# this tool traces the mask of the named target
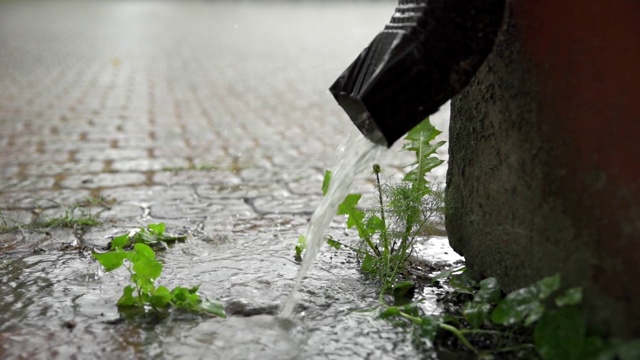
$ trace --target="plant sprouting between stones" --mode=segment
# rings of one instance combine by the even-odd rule
[[[400,275],[405,272],[416,241],[419,237],[428,232],[428,228],[443,211],[444,203],[443,192],[438,189],[432,189],[425,176],[444,161],[433,156],[438,148],[443,145],[443,141],[431,143],[440,132],[431,125],[428,119],[424,121],[409,132],[405,138],[403,149],[415,153],[415,161],[408,166],[409,170],[400,182],[392,184],[387,183],[383,184],[380,178],[382,168],[376,164],[373,168],[376,184],[377,204],[375,209],[368,211],[358,208],[362,194],[348,194],[338,207],[337,214],[347,216],[347,228],[356,228],[361,244],[356,248],[344,244],[332,238],[327,239],[328,244],[337,249],[344,247],[355,251],[360,261],[360,270],[379,279],[381,283],[381,293],[404,291],[412,285],[402,279]],[[326,171],[323,183],[324,194],[331,180],[331,171]]]
[[[503,297],[497,280],[491,277],[478,282],[468,276],[464,267],[447,270],[433,278],[433,282],[446,280],[448,286],[468,300],[455,311],[435,316],[422,313],[419,300],[395,306],[387,306],[382,295],[386,293],[401,294],[412,288],[413,284],[402,279],[409,266],[409,259],[417,238],[433,230],[433,219],[441,217],[444,212],[444,192],[430,187],[425,175],[443,162],[432,155],[444,142],[431,143],[439,133],[427,120],[406,134],[404,149],[413,152],[416,158],[401,182],[392,184],[380,182],[382,170],[378,164],[373,167],[376,183],[377,205],[373,212],[358,208],[362,194],[349,194],[339,206],[337,213],[347,216],[347,227],[356,229],[361,243],[356,248],[328,236],[327,243],[337,250],[345,248],[356,253],[360,262],[360,270],[380,280],[381,285],[380,300],[383,305],[379,316],[396,324],[412,326],[414,341],[432,348],[436,340],[448,334],[457,340],[462,348],[480,358],[494,358],[499,354],[512,358],[539,358],[544,360],[575,359],[631,360],[640,358],[640,341],[626,342],[607,340],[589,332],[581,313],[582,291],[580,287],[569,288],[563,293],[553,297],[560,287],[560,275],[547,277],[529,286],[512,292]],[[322,187],[325,196],[332,176],[331,171],[326,171]],[[295,252],[299,258],[305,246],[305,238],[300,236]]]
[[[163,266],[156,258],[155,252],[148,244],[155,244],[165,241],[175,241],[184,238],[165,235],[165,226],[162,222],[158,224],[151,224],[146,228],[141,229],[132,236],[126,234],[116,237],[111,241],[110,250],[104,253],[93,252],[92,256],[109,272],[124,266],[130,274],[131,284],[126,286],[121,297],[117,302],[118,308],[140,308],[145,309],[149,308],[155,311],[161,311],[172,307],[198,313],[205,313],[221,317],[226,317],[222,303],[202,298],[198,293],[198,286],[192,287],[186,287],[178,286],[171,290],[164,286],[156,286],[155,281],[160,277]]]
[[[531,285],[514,291],[502,298],[499,284],[495,278],[487,278],[475,284],[466,274],[465,269],[457,269],[457,273],[447,273],[448,285],[454,288],[457,294],[469,294],[473,297],[461,307],[459,311],[438,316],[421,314],[417,303],[384,308],[380,313],[380,317],[398,322],[403,321],[413,327],[414,338],[420,342],[433,346],[437,339],[447,342],[440,337],[447,333],[453,335],[467,351],[476,354],[478,358],[493,358],[498,354],[508,354],[507,358],[518,358],[552,360],[566,359],[570,360],[587,359],[635,359],[640,353],[640,341],[624,342],[602,339],[598,334],[590,332],[585,324],[580,306],[582,301],[582,287],[572,287],[556,295],[561,286],[561,279],[558,274],[544,278]]]
[[[64,213],[47,219],[41,219],[43,210],[39,205],[32,210],[33,218],[30,223],[23,223],[7,217],[0,210],[0,233],[5,233],[20,230],[34,230],[50,228],[65,228],[82,230],[100,224],[99,215],[101,212],[109,209],[109,204],[102,199],[88,198],[81,202],[71,205],[66,206],[51,200],[58,208],[65,208]],[[91,212],[91,206],[102,206],[101,210],[95,213]]]

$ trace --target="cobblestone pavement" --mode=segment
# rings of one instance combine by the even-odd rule
[[[228,219],[287,213],[308,215],[317,203],[322,172],[335,164],[335,148],[354,128],[325,89],[387,21],[393,4],[355,5],[298,5],[251,3],[162,3],[128,2],[80,4],[72,2],[20,3],[3,3],[0,20],[0,208],[6,222],[29,223],[53,218],[88,199],[104,199],[111,209],[100,213],[100,219],[111,219],[123,224],[172,219],[189,221],[211,217]],[[399,157],[388,162],[391,173],[407,159]]]
[[[323,171],[335,165],[335,149],[348,134],[358,133],[326,89],[390,18],[395,2],[352,3],[180,2],[31,2],[5,1],[0,5],[0,226],[15,230],[0,233],[0,255],[62,250],[71,245],[104,245],[114,233],[153,222],[165,222],[172,232],[187,232],[213,241],[221,236],[268,237],[285,225],[294,227],[284,241],[290,247],[320,198]],[[71,228],[41,230],[28,225],[66,216],[79,217],[89,214],[104,223],[81,231]],[[394,153],[380,160],[390,176],[397,176],[408,157]],[[447,112],[435,117],[436,127],[446,127]],[[371,191],[364,175],[357,188]],[[289,284],[297,267],[290,266]]]

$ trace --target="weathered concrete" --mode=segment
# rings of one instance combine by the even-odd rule
[[[450,160],[448,175],[448,207],[447,226],[452,247],[466,257],[468,267],[478,276],[497,276],[507,291],[528,284],[546,275],[561,272],[566,285],[585,285],[588,314],[593,321],[622,336],[640,336],[640,289],[637,285],[640,267],[637,255],[640,245],[640,92],[636,91],[640,80],[640,2],[626,0],[590,2],[588,6],[578,1],[563,2],[514,0],[509,3],[507,23],[494,51],[469,87],[454,99],[452,106]]]

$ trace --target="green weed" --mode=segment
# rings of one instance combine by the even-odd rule
[[[131,235],[126,235],[128,238],[124,245],[124,248],[129,248],[135,244],[141,243],[156,248],[164,248],[168,244],[172,244],[179,241],[185,241],[187,237],[186,235],[173,235],[165,233],[166,228],[164,223],[160,223],[156,224],[150,224],[145,228],[140,228]]]
[[[141,229],[133,237],[127,234],[116,237],[111,242],[110,251],[103,253],[92,252],[92,256],[109,272],[124,266],[130,274],[132,284],[125,287],[122,295],[117,302],[117,306],[122,309],[131,308],[139,308],[146,311],[147,307],[157,312],[165,310],[171,307],[198,313],[205,313],[221,317],[226,317],[222,303],[215,301],[202,299],[198,293],[198,286],[188,288],[179,286],[170,291],[166,286],[156,286],[155,281],[160,277],[163,266],[156,258],[156,254],[148,244],[154,244],[165,241],[176,241],[182,238],[165,235],[165,226],[162,222],[158,224],[151,224]]]
[[[601,360],[623,360],[640,359],[640,341],[626,342],[604,339],[587,328],[580,307],[583,295],[581,287],[570,288],[559,294],[561,280],[559,274],[545,278],[529,286],[512,292],[503,297],[497,280],[491,277],[478,282],[468,276],[464,267],[447,270],[433,278],[433,282],[446,280],[449,287],[455,289],[452,294],[454,307],[450,307],[440,316],[425,315],[420,308],[420,300],[411,302],[414,284],[406,279],[410,264],[409,258],[418,237],[436,232],[434,219],[442,218],[445,212],[444,191],[432,188],[425,178],[426,174],[443,162],[432,155],[444,142],[431,143],[439,133],[427,120],[406,134],[404,150],[414,152],[416,159],[401,182],[391,184],[381,182],[382,169],[378,164],[373,167],[376,187],[377,205],[373,211],[365,211],[358,207],[362,194],[348,194],[338,208],[337,214],[347,216],[347,228],[355,228],[361,241],[357,249],[328,236],[327,243],[337,250],[346,248],[354,252],[360,261],[360,270],[378,279],[381,285],[380,300],[382,307],[379,316],[396,324],[411,327],[416,344],[446,349],[450,358],[473,358],[484,359],[507,358],[558,360],[596,359]],[[321,191],[325,196],[332,176],[331,171],[326,171]],[[304,237],[300,236],[296,249],[297,259],[305,248]],[[388,306],[383,294],[393,294],[396,306]],[[402,304],[398,299],[410,299]]]
[[[421,236],[435,233],[437,223],[433,220],[442,218],[445,211],[444,190],[432,188],[424,176],[443,161],[431,155],[445,142],[432,142],[439,133],[427,120],[407,134],[404,149],[415,154],[415,160],[401,182],[391,184],[382,182],[380,178],[382,170],[378,164],[373,166],[375,179],[377,200],[376,210],[366,211],[358,207],[362,194],[348,194],[336,212],[347,217],[347,227],[356,229],[361,243],[355,248],[329,237],[326,242],[337,250],[346,248],[355,253],[360,261],[360,270],[380,280],[380,301],[383,306],[379,316],[399,325],[410,326],[416,343],[456,352],[463,358],[475,357],[480,359],[515,358],[552,360],[561,359],[599,359],[606,360],[621,359],[628,360],[640,358],[640,341],[625,343],[613,340],[605,340],[588,330],[581,313],[582,289],[578,287],[567,289],[564,293],[556,294],[561,286],[559,275],[544,278],[530,286],[512,292],[503,297],[497,280],[491,277],[478,282],[468,276],[464,267],[448,270],[435,277],[433,281],[446,280],[449,287],[453,288],[457,307],[449,308],[443,315],[433,316],[422,313],[419,300],[411,302],[414,284],[405,277],[410,270],[410,259],[416,240]],[[326,195],[332,174],[327,170],[321,190]],[[295,251],[298,258],[304,249],[304,237],[300,237]],[[383,294],[393,294],[396,306],[388,306]],[[410,299],[402,304],[398,298]]]
[[[101,196],[90,196],[79,202],[74,206],[79,207],[81,207],[100,206],[106,209],[110,208],[110,206],[116,203],[116,199],[110,198],[105,198]]]
[[[295,260],[299,262],[302,261],[302,253],[306,247],[306,238],[304,235],[300,235],[298,239],[297,243],[295,247]]]
[[[1,220],[0,227],[0,233],[3,233],[12,231],[13,226],[9,225],[7,222],[7,220],[4,215],[1,209],[0,211],[0,222]]]
[[[80,206],[72,206],[65,210],[64,214],[56,217],[50,218],[44,221],[35,221],[31,223],[20,223],[11,219],[7,219],[0,210],[0,233],[5,233],[20,230],[28,230],[54,228],[68,228],[75,229],[96,226],[100,224],[97,214],[94,214]],[[34,213],[37,217],[41,211],[40,209],[35,209]]]
[[[445,276],[457,294],[470,294],[470,298],[458,311],[440,316],[422,315],[416,302],[401,306],[386,307],[380,313],[380,317],[412,326],[415,340],[432,345],[436,343],[447,343],[451,346],[456,347],[447,338],[446,334],[453,336],[466,351],[476,354],[478,358],[493,358],[500,353],[510,358],[539,358],[545,360],[570,359],[635,359],[640,352],[640,342],[623,343],[616,341],[606,341],[596,334],[589,332],[583,319],[580,305],[582,301],[582,289],[578,287],[567,289],[564,293],[553,296],[560,287],[560,276],[556,275],[542,279],[532,285],[512,292],[502,298],[499,284],[495,278],[488,278],[476,283],[467,276],[463,269],[456,269],[457,273],[448,272]]]
[[[380,178],[382,168],[377,164],[372,168],[376,183],[377,203],[376,210],[364,211],[358,207],[362,194],[348,194],[338,208],[337,214],[347,216],[347,227],[356,229],[361,240],[361,244],[356,250],[360,263],[360,270],[380,280],[381,286],[381,294],[402,292],[408,285],[401,275],[407,271],[409,259],[417,238],[430,232],[434,226],[434,219],[443,214],[444,204],[443,191],[431,188],[425,177],[431,170],[444,162],[433,155],[444,142],[431,143],[440,132],[427,119],[406,134],[404,149],[415,154],[415,161],[408,166],[409,170],[400,183],[383,184]],[[323,183],[323,193],[325,193],[331,178],[331,172],[327,171]],[[330,238],[328,243],[335,248],[346,245]],[[403,288],[397,288],[400,283]]]
[[[100,224],[100,223],[96,216],[88,212],[82,211],[78,214],[75,212],[80,208],[73,207],[65,211],[64,215],[49,219],[42,223],[35,223],[30,225],[45,228],[78,228],[95,226]]]

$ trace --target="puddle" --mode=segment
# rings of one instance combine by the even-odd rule
[[[145,319],[121,320],[115,305],[129,277],[124,268],[97,277],[98,265],[87,253],[67,252],[16,255],[4,258],[0,264],[0,358],[93,358],[96,354],[116,358],[289,359],[415,358],[425,355],[417,353],[405,331],[377,318],[374,309],[377,303],[374,284],[368,283],[357,271],[357,266],[347,253],[326,248],[322,251],[302,285],[300,292],[301,300],[293,320],[283,320],[274,316],[291,290],[300,267],[293,259],[293,249],[297,236],[304,228],[304,222],[295,220],[290,227],[268,236],[264,233],[229,233],[225,241],[215,242],[205,241],[206,237],[194,237],[158,255],[165,267],[158,283],[171,288],[178,285],[201,285],[200,293],[224,302],[230,315],[228,320],[175,312],[165,319]],[[344,228],[334,222],[329,231],[335,237],[344,237]],[[269,226],[273,221],[256,221],[255,227]]]
[[[200,285],[200,294],[223,301],[229,315],[227,319],[174,312],[163,318],[152,317],[128,319],[119,314],[115,304],[130,279],[124,268],[103,275],[88,251],[61,251],[62,240],[72,237],[71,229],[56,229],[39,237],[31,236],[21,242],[41,244],[44,252],[32,252],[26,244],[0,257],[0,358],[34,359],[65,358],[94,358],[263,359],[415,359],[435,356],[415,349],[407,332],[377,317],[377,286],[358,273],[356,260],[348,253],[323,246],[299,289],[299,299],[287,321],[276,316],[292,291],[302,266],[294,260],[294,246],[309,224],[309,214],[297,204],[309,204],[320,197],[295,195],[278,198],[282,206],[271,205],[260,196],[250,201],[227,194],[220,198],[201,196],[194,187],[178,186],[163,188],[158,186],[139,190],[126,205],[150,210],[145,218],[137,217],[133,224],[108,224],[88,229],[82,236],[83,245],[100,247],[106,245],[110,237],[144,224],[164,221],[169,232],[189,234],[188,240],[157,254],[165,269],[156,284],[169,287]],[[434,264],[434,269],[461,259],[448,246],[446,237],[435,237],[418,245],[415,256]],[[344,241],[356,239],[351,230],[347,231],[344,220],[329,217],[327,234]],[[425,288],[421,294],[426,300],[422,306],[427,313],[437,312],[437,289]],[[262,215],[254,209],[262,206],[272,210]],[[217,212],[212,210],[219,205],[225,208]],[[289,214],[285,209],[285,205],[293,208]],[[108,194],[122,199],[123,194]],[[113,213],[121,212],[115,204]]]

